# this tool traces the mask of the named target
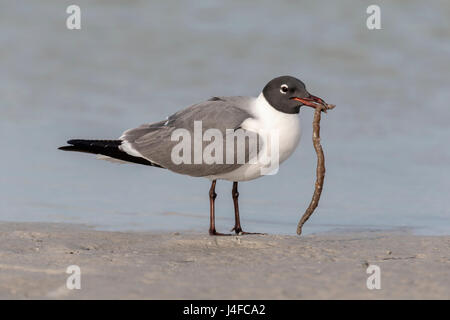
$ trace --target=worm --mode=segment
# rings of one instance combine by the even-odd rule
[[[313,123],[313,132],[312,139],[314,148],[316,152],[317,157],[316,180],[315,184],[315,188],[310,204],[301,218],[297,226],[297,234],[301,235],[303,225],[310,217],[318,205],[319,200],[322,192],[325,175],[325,159],[323,150],[320,141],[320,127],[321,113],[322,111],[326,113],[327,110],[333,109],[336,105],[326,104],[327,103],[321,104],[317,103],[315,109]]]

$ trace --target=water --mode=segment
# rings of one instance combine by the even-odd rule
[[[257,95],[268,80],[278,75],[289,74],[303,79],[311,92],[338,106],[322,119],[322,139],[327,161],[327,173],[323,195],[318,209],[304,228],[305,233],[326,231],[338,228],[410,228],[421,234],[450,234],[450,149],[447,145],[450,138],[450,27],[450,3],[446,1],[380,1],[383,30],[369,31],[365,26],[367,1],[318,1],[311,3],[262,1],[246,5],[238,1],[209,1],[207,5],[192,2],[102,1],[76,1],[82,10],[82,31],[69,31],[65,27],[67,1],[3,1],[0,5],[0,147],[2,154],[0,161],[0,220],[84,223],[108,230],[186,230],[207,231],[209,181],[172,174],[164,170],[135,165],[119,165],[96,160],[93,156],[61,152],[56,149],[69,138],[116,138],[127,128],[162,119],[179,109],[214,95]],[[315,177],[315,155],[310,138],[312,110],[302,110],[303,140],[294,155],[282,165],[278,175],[240,184],[242,222],[247,231],[294,234],[297,221],[310,201]],[[234,225],[230,182],[218,182],[218,229],[223,232]]]

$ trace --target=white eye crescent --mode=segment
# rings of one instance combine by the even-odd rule
[[[286,84],[282,84],[280,88],[280,92],[283,94],[286,94],[289,88]]]

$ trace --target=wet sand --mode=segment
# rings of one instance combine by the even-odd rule
[[[205,234],[189,233],[133,233],[97,231],[89,227],[69,224],[27,223],[0,223],[0,299],[93,299],[97,298],[130,299],[362,299],[450,299],[450,236],[417,236],[404,232],[367,231],[331,233],[298,237],[276,235],[229,237],[211,237]],[[70,265],[78,265],[81,269],[81,290],[68,290],[66,286],[66,268]],[[381,268],[381,290],[368,290],[366,284],[367,276],[366,269],[371,263]]]

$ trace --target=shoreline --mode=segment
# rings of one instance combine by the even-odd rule
[[[302,236],[268,235],[217,237],[191,232],[131,232],[99,231],[84,225],[49,223],[24,223],[0,222],[0,298],[5,299],[227,299],[450,299],[450,236],[423,236],[404,231],[367,231],[335,232]],[[81,268],[81,290],[70,290],[66,289],[67,269],[72,264]],[[381,290],[368,290],[366,284],[369,275],[366,271],[368,265],[378,265],[381,271]]]

